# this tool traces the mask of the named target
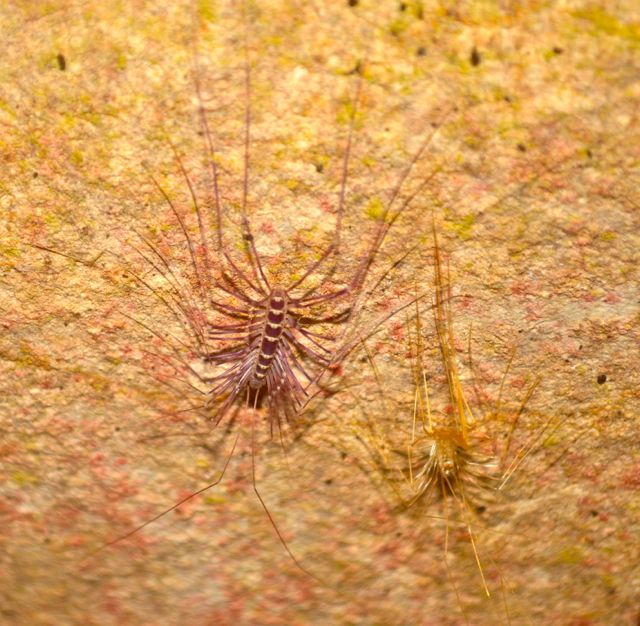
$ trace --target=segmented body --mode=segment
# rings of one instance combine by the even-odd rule
[[[413,477],[413,489],[415,493],[411,502],[415,502],[425,496],[430,499],[432,489],[439,489],[443,492],[461,496],[463,500],[469,496],[464,493],[466,486],[481,489],[494,487],[496,482],[488,470],[495,465],[494,458],[480,451],[483,439],[472,435],[467,441],[456,427],[437,426],[413,443],[410,458],[411,468],[409,472]]]
[[[329,362],[331,351],[325,344],[332,341],[333,337],[319,335],[310,331],[297,321],[301,314],[294,311],[296,307],[302,310],[326,296],[314,296],[303,298],[292,298],[287,290],[281,287],[271,287],[265,277],[266,290],[257,283],[251,285],[263,298],[254,300],[237,292],[237,296],[245,301],[245,308],[226,311],[245,320],[239,323],[216,325],[209,325],[208,339],[213,342],[235,342],[232,346],[203,356],[208,363],[225,368],[221,373],[204,379],[211,387],[208,393],[211,403],[227,395],[212,419],[220,421],[229,407],[243,391],[247,390],[247,405],[253,399],[253,404],[257,405],[259,396],[264,388],[271,416],[279,422],[282,417],[291,418],[303,406],[308,394],[306,386],[315,381],[314,376],[306,371],[300,360],[302,356],[325,367]],[[300,371],[306,379],[306,385],[299,380],[294,370]],[[335,292],[325,297],[332,298],[345,292]]]
[[[266,306],[267,311],[260,340],[259,351],[256,356],[249,385],[253,389],[260,389],[265,383],[265,378],[269,375],[276,356],[281,347],[287,310],[287,296],[286,291],[280,288],[275,288],[270,296]]]

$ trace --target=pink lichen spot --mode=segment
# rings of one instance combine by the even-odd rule
[[[334,210],[334,204],[330,198],[323,196],[318,199],[318,203],[321,210],[327,213],[332,213]]]
[[[274,224],[270,221],[264,221],[259,225],[259,229],[261,233],[272,235],[276,233],[276,229]]]
[[[640,463],[632,469],[623,476],[621,482],[621,486],[628,489],[640,490]]]
[[[525,320],[529,322],[537,321],[543,318],[545,308],[543,304],[533,303],[526,307],[528,313],[525,317]]]
[[[593,626],[596,624],[591,619],[584,617],[573,617],[571,621],[566,624],[569,626]]]
[[[89,460],[90,465],[95,467],[102,464],[103,460],[105,459],[105,455],[102,453],[97,453],[91,458],[90,462]]]
[[[504,373],[495,368],[489,363],[476,363],[475,366],[476,370],[476,374],[480,379],[481,381],[489,383],[497,383],[501,381],[503,374]]]
[[[469,534],[468,529],[464,528],[465,529],[461,528],[456,530],[453,534],[456,541],[460,542],[471,543],[471,538]]]
[[[67,546],[72,547],[78,547],[84,545],[86,541],[86,537],[85,537],[81,535],[77,535],[70,537],[67,541]]]
[[[524,387],[525,383],[525,382],[524,378],[520,377],[515,377],[510,380],[510,384],[512,387],[520,389]]]
[[[522,296],[529,295],[536,295],[540,292],[539,286],[537,283],[525,281],[517,281],[511,284],[510,290],[513,295],[518,295]]]
[[[405,323],[399,322],[395,323],[390,333],[390,337],[394,340],[399,342],[405,339],[406,334],[404,324]]]
[[[560,227],[566,234],[574,236],[580,233],[584,229],[584,225],[582,221],[578,220],[572,220],[567,224]]]
[[[458,306],[461,311],[468,311],[472,307],[474,298],[465,296],[461,298],[458,304]]]
[[[389,521],[390,517],[390,513],[389,508],[384,503],[378,503],[371,508],[371,519],[375,519],[379,524],[383,524]]]
[[[179,506],[177,510],[181,511],[185,511],[189,508],[193,506],[198,500],[198,498],[192,498]],[[180,501],[192,495],[193,492],[182,490],[177,493],[176,501]]]
[[[194,516],[191,520],[192,523],[196,526],[203,526],[207,525],[210,521],[210,517],[206,514],[202,513]]]

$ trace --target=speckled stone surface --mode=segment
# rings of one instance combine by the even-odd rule
[[[0,73],[0,623],[14,625],[458,625],[522,624],[581,626],[636,625],[640,611],[638,345],[640,15],[635,3],[550,2],[369,3],[357,2],[65,2],[6,3],[0,17],[5,53]],[[176,148],[205,207],[212,204],[196,90],[196,49],[203,102],[216,144],[228,244],[238,247],[245,120],[245,32],[251,69],[251,160],[248,213],[269,278],[287,284],[331,237],[349,121],[359,74],[364,75],[347,182],[343,243],[334,283],[347,282],[366,251],[376,219],[422,144],[431,138],[401,189],[395,207],[414,196],[375,257],[363,300],[346,337],[356,336],[414,294],[433,289],[432,220],[450,268],[457,346],[468,395],[482,430],[499,450],[530,383],[542,378],[513,432],[512,455],[549,425],[499,496],[475,505],[478,554],[491,596],[487,598],[465,524],[440,501],[419,513],[403,512],[386,476],[375,468],[375,436],[397,441],[413,416],[413,383],[404,312],[384,322],[366,342],[383,380],[377,379],[361,345],[345,359],[295,429],[271,443],[264,410],[255,415],[257,486],[285,542],[305,571],[286,553],[253,489],[251,431],[245,428],[221,483],[122,541],[103,547],[219,477],[236,437],[238,421],[214,429],[204,411],[184,411],[203,402],[185,369],[163,357],[174,348],[187,363],[179,320],[134,275],[164,286],[140,254],[136,231],[161,242],[173,259],[188,259],[184,236],[150,174],[179,208],[196,219],[172,146]],[[427,299],[421,304],[434,398],[443,382]],[[504,371],[515,349],[498,416],[493,415]]]

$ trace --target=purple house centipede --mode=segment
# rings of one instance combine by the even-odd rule
[[[420,180],[413,190],[401,198],[400,193],[412,170],[437,132],[438,124],[434,125],[394,184],[384,207],[377,217],[370,240],[345,286],[331,290],[325,287],[336,267],[330,267],[309,287],[304,285],[324,265],[339,253],[350,158],[356,115],[364,80],[361,68],[351,111],[338,194],[336,222],[331,242],[299,277],[288,288],[269,279],[257,250],[247,214],[249,179],[249,153],[251,120],[249,63],[245,56],[245,115],[242,195],[240,204],[242,237],[251,274],[234,259],[223,238],[223,205],[213,137],[207,118],[200,83],[196,82],[199,107],[209,163],[213,206],[210,212],[201,201],[177,149],[173,148],[176,161],[186,184],[197,221],[191,230],[185,216],[161,185],[151,176],[179,225],[188,253],[190,283],[180,276],[162,247],[143,234],[139,236],[147,250],[133,246],[155,277],[164,280],[166,291],[162,292],[145,276],[127,269],[142,286],[161,301],[181,323],[196,346],[191,352],[200,362],[218,369],[210,374],[200,372],[184,354],[187,345],[175,340],[168,331],[148,329],[171,350],[166,360],[173,363],[182,382],[193,388],[185,376],[195,376],[205,388],[206,406],[215,405],[214,413],[208,415],[217,427],[242,393],[246,392],[246,399],[230,419],[230,426],[237,415],[241,416],[232,447],[217,478],[108,545],[125,539],[200,494],[219,484],[226,472],[247,419],[251,426],[252,486],[286,551],[301,570],[316,578],[301,565],[287,545],[257,487],[255,417],[262,395],[268,402],[271,437],[274,433],[274,422],[281,433],[285,421],[293,421],[308,399],[308,386],[313,384],[336,356],[347,352],[360,336],[343,341],[344,333],[331,335],[314,332],[308,328],[316,324],[340,324],[352,317],[354,302],[348,303],[342,311],[318,318],[314,317],[314,307],[360,293],[376,254],[391,227],[438,172],[437,168]],[[308,370],[304,359],[317,366],[315,371]],[[212,323],[213,313],[222,317],[221,323]],[[295,370],[300,372],[306,384],[299,379]]]

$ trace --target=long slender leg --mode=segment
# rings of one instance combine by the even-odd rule
[[[321,257],[317,262],[313,264],[303,276],[290,287],[289,291],[293,291],[297,288],[312,274],[319,268],[330,255],[338,250],[340,245],[342,221],[346,194],[346,188],[351,150],[357,109],[360,101],[362,87],[363,77],[361,76],[357,84],[356,93],[350,119],[347,143],[343,159],[342,172],[339,195],[336,222],[336,226],[333,240]],[[318,284],[310,293],[318,289]]]
[[[217,233],[218,244],[218,248],[236,275],[242,280],[255,292],[264,298],[268,295],[258,284],[254,284],[249,278],[238,266],[233,260],[225,246],[222,234],[222,217],[221,196],[219,186],[219,179],[216,158],[216,151],[214,147],[212,134],[210,129],[205,110],[199,76],[200,72],[196,53],[195,59],[196,73],[196,90],[198,98],[201,121],[203,127],[211,173],[213,188],[215,211],[215,221]],[[247,199],[243,199],[243,208],[246,201]],[[245,172],[245,188],[247,184]]]
[[[256,471],[255,421],[256,420],[252,420],[252,479],[253,489],[261,504],[282,545],[291,559],[302,572],[326,588],[337,593],[341,593],[336,590],[332,589],[329,585],[316,576],[302,565],[293,553],[287,544],[278,528],[274,518],[268,508],[257,486]]]
[[[187,496],[163,511],[159,514],[140,525],[128,533],[112,541],[106,543],[93,553],[100,551],[110,546],[120,542],[130,537],[146,527],[197,496],[218,485],[222,480],[227,470],[241,434],[247,412],[246,410],[232,447],[230,454],[228,455],[224,466],[219,477],[213,482]]]

